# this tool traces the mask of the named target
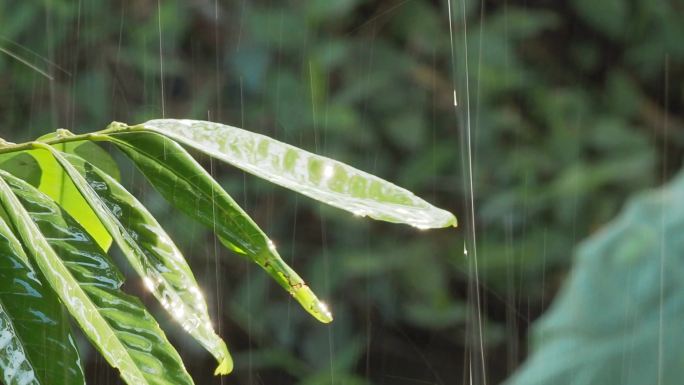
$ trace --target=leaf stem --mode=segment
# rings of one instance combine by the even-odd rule
[[[74,134],[64,129],[57,129],[57,136],[47,139],[39,141],[35,140],[17,144],[6,141],[0,138],[0,154],[29,150],[38,147],[37,144],[44,144],[51,145],[55,144],[79,141],[104,141],[109,139],[105,135],[128,130],[130,127],[124,123],[117,122],[113,122],[103,130],[84,134]]]

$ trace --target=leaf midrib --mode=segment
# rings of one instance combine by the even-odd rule
[[[77,280],[73,276],[69,270],[64,264],[30,216],[28,212],[20,202],[4,178],[6,177],[5,172],[0,169],[0,194],[6,195],[6,197],[18,211],[16,215],[21,216],[24,224],[32,234],[37,238],[39,243],[42,243],[42,249],[46,251],[44,258],[50,258],[53,264],[57,264],[62,269],[60,277],[67,280],[71,283],[72,289],[76,291],[88,306],[93,310],[92,314],[105,324],[110,334],[109,338],[113,337],[114,341],[123,352],[128,359],[129,363],[137,371],[136,375],[143,379],[146,384],[150,384],[127,349],[120,340],[109,322],[103,317],[86,292],[81,287]],[[68,301],[63,301],[68,308],[69,306]],[[115,362],[110,362],[113,366],[118,367]],[[106,358],[108,352],[103,352]],[[37,261],[38,265],[43,262]]]

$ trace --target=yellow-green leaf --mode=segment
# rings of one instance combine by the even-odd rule
[[[112,243],[112,238],[94,212],[87,204],[75,186],[52,156],[45,151],[28,151],[38,162],[42,171],[41,181],[38,188],[58,203],[73,217],[82,225],[104,250],[108,250]],[[87,141],[54,144],[53,147],[60,151],[78,155],[88,160],[117,180],[121,180],[118,167],[108,152],[95,143]],[[53,138],[58,134],[52,133],[37,139],[41,141]]]

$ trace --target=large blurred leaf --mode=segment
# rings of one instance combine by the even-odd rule
[[[29,152],[38,162],[42,171],[42,175],[39,190],[46,194],[54,200],[82,225],[104,250],[108,250],[112,242],[112,238],[97,216],[59,165],[51,155],[44,151],[37,150]],[[119,181],[120,176],[118,167],[107,151],[95,143],[86,141],[80,141],[55,144],[52,146],[60,151],[77,155],[89,161]],[[46,140],[56,137],[58,133],[52,133],[43,136],[37,140]]]
[[[308,311],[322,322],[330,322],[332,319],[328,310],[319,300],[298,274],[285,263],[279,255],[273,244],[253,220],[187,152],[184,148],[164,136],[147,132],[128,132],[110,136],[112,140],[136,165],[151,183],[168,201],[191,217],[213,229],[223,243],[231,249],[250,258],[263,268]]]
[[[87,161],[75,155],[61,153],[49,146],[45,146],[58,161],[98,217],[106,227],[146,286],[181,326],[208,350],[219,362],[216,374],[227,374],[232,370],[233,364],[225,343],[214,331],[205,300],[189,266],[183,255],[156,220],[139,201],[113,178]]]
[[[149,121],[141,125],[132,127],[133,129],[157,132],[233,165],[276,184],[283,186],[328,204],[359,215],[386,221],[409,224],[421,228],[456,226],[456,219],[452,214],[433,206],[406,190],[365,172],[359,170],[337,161],[311,153],[268,137],[230,126],[204,121],[163,119]]]
[[[0,200],[11,218],[13,224],[40,270],[84,332],[112,366],[120,370],[121,376],[130,385],[165,384],[193,384],[192,380],[187,373],[179,356],[155,321],[138,300],[123,293],[120,288],[123,283],[121,274],[106,255],[86,232],[50,198],[26,183],[0,170]]]
[[[680,384],[684,373],[684,335],[681,325],[684,314],[684,209],[684,174],[680,174],[674,181],[660,189],[632,199],[623,211],[614,221],[584,243],[580,248],[572,275],[548,312],[534,327],[533,353],[522,368],[508,381],[507,385],[555,384],[592,385],[615,384],[630,385],[653,384]]]
[[[0,379],[7,385],[40,385],[61,384],[68,385],[85,384],[78,353],[61,305],[54,293],[40,280],[30,264],[21,244],[4,220],[0,219]]]

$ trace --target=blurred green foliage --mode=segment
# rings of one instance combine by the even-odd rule
[[[514,385],[551,384],[568,384],[581,385],[617,383],[627,385],[647,384],[651,383],[676,384],[681,382],[682,371],[681,358],[683,353],[682,334],[679,326],[684,310],[684,291],[682,287],[682,246],[681,230],[684,220],[684,205],[680,197],[684,192],[684,175],[680,173],[675,180],[661,188],[630,199],[621,214],[601,231],[586,240],[578,250],[577,264],[552,307],[534,327],[534,352],[524,366],[507,384]]]
[[[49,0],[0,2],[0,45],[50,74],[52,81],[7,55],[0,55],[0,136],[17,142],[65,126],[77,132],[102,128],[113,119],[133,123],[164,116],[215,120],[243,127],[344,161],[402,185],[459,215],[462,229],[426,233],[353,218],[269,186],[239,172],[205,162],[226,188],[276,241],[282,253],[331,304],[337,320],[329,327],[316,325],[266,279],[246,265],[219,258],[225,251],[202,229],[167,207],[127,162],[123,162],[124,180],[145,196],[145,201],[189,255],[219,319],[223,334],[232,342],[238,368],[231,383],[304,384],[372,384],[455,383],[462,380],[471,358],[477,381],[481,377],[473,270],[473,247],[470,235],[465,135],[469,120],[471,128],[480,296],[488,383],[504,379],[524,359],[527,327],[547,306],[569,270],[573,246],[613,217],[629,194],[660,183],[679,167],[684,143],[684,43],[684,4],[681,0],[539,1],[453,1],[453,52],[451,44],[447,1],[250,1]],[[170,337],[183,347],[185,359],[198,383],[207,384],[212,360],[179,333]],[[95,383],[116,383],[102,363],[92,362],[88,370]],[[452,106],[455,88],[460,106]]]

